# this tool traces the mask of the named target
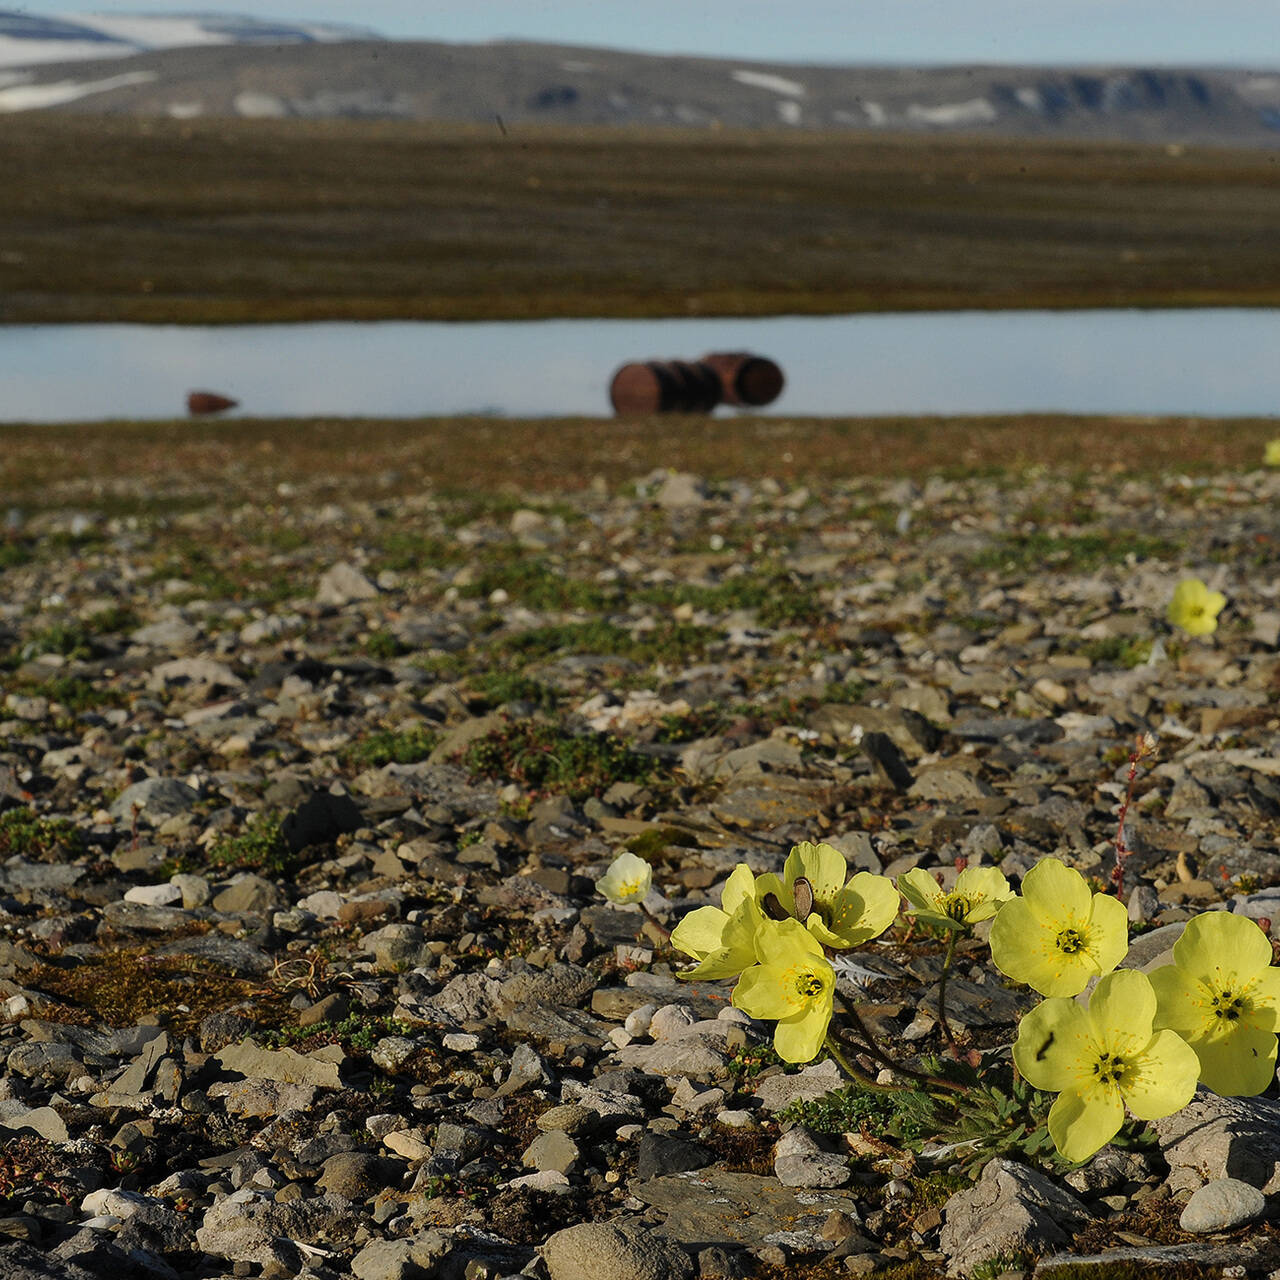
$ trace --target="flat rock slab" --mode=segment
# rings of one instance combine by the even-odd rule
[[[830,1213],[838,1209],[858,1221],[857,1198],[846,1191],[785,1188],[774,1178],[713,1168],[665,1176],[632,1185],[630,1191],[639,1201],[669,1214],[661,1229],[664,1235],[689,1246],[736,1245],[752,1248],[777,1243],[794,1252],[827,1252],[832,1242],[823,1239],[820,1232]]]
[[[335,1089],[342,1088],[337,1062],[319,1060],[287,1048],[276,1050],[261,1049],[251,1039],[226,1046],[216,1054],[217,1061],[224,1069],[251,1078],[259,1078],[286,1084],[296,1084]]]
[[[1203,1184],[1225,1178],[1240,1178],[1270,1196],[1280,1190],[1280,1104],[1261,1098],[1221,1097],[1201,1089],[1184,1110],[1154,1122],[1163,1153],[1170,1167],[1169,1184],[1172,1190],[1198,1189]]]
[[[1203,1267],[1205,1276],[1217,1274],[1217,1268],[1238,1266],[1245,1268],[1247,1274],[1261,1274],[1280,1265],[1280,1242],[1268,1237],[1220,1243],[1186,1243],[1118,1248],[1088,1255],[1057,1253],[1040,1259],[1033,1273],[1033,1280],[1067,1280],[1077,1273],[1081,1280],[1092,1280],[1105,1273],[1102,1266],[1129,1263],[1147,1267],[1154,1276],[1179,1265]]]

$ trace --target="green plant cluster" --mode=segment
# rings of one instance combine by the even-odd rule
[[[344,747],[340,755],[344,764],[359,768],[378,768],[390,763],[409,764],[425,760],[438,744],[440,736],[436,731],[420,726],[404,730],[382,730],[364,736]]]
[[[280,875],[295,869],[299,864],[298,856],[291,852],[283,836],[281,819],[278,815],[256,814],[239,834],[222,838],[209,849],[208,858],[209,866],[235,870],[248,870]]]
[[[29,859],[50,860],[57,855],[75,857],[84,850],[83,836],[72,820],[39,816],[31,808],[15,808],[0,815],[0,857],[18,856]]]
[[[608,733],[567,734],[559,725],[533,720],[510,721],[469,745],[461,754],[461,764],[473,775],[490,779],[512,781],[529,790],[562,793],[577,801],[603,792],[615,782],[651,783],[658,776],[659,762],[632,749],[621,737]]]

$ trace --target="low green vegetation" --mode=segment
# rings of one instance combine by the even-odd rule
[[[1182,542],[1169,538],[1132,532],[1102,531],[1074,534],[1053,534],[1036,530],[1024,534],[1008,535],[993,546],[974,555],[970,561],[971,567],[1006,572],[1025,572],[1044,569],[1058,569],[1076,572],[1090,572],[1106,564],[1119,564],[1131,557],[1138,561],[1154,558],[1175,557],[1182,549]]]
[[[498,637],[490,642],[490,651],[498,656],[506,655],[524,662],[567,654],[591,654],[616,657],[643,663],[656,662],[686,663],[703,654],[722,637],[712,629],[685,623],[667,622],[648,628],[633,630],[606,620],[592,620],[587,622],[546,625]]]
[[[574,801],[601,794],[616,782],[650,783],[659,777],[659,762],[630,748],[624,740],[610,733],[588,733],[581,736],[570,735],[557,725],[533,720],[511,721],[468,746],[459,760],[472,775],[496,780],[514,782],[527,790],[566,794]]]
[[[39,816],[30,808],[15,808],[0,815],[0,857],[18,856],[24,858],[45,861],[51,861],[59,857],[75,857],[83,851],[83,837],[74,823],[67,819]]]
[[[818,625],[826,614],[815,589],[781,568],[775,568],[729,577],[713,585],[674,583],[645,588],[635,593],[638,600],[670,607],[686,605],[696,610],[719,614],[735,611],[753,611],[761,624],[768,627],[808,627]]]
[[[409,764],[425,760],[439,743],[439,733],[422,725],[403,730],[382,730],[362,737],[345,747],[341,753],[341,758],[345,764],[359,768],[377,768],[390,763]]]
[[[544,559],[517,556],[504,560],[488,560],[484,566],[460,591],[464,597],[486,599],[501,590],[514,602],[537,611],[605,611],[617,605],[622,595],[616,586],[603,586],[594,582],[568,576]]]
[[[277,815],[255,814],[240,834],[223,837],[209,849],[208,862],[211,867],[229,870],[247,870],[272,875],[284,874],[299,866],[299,858],[290,851],[283,834],[281,818]]]
[[[485,708],[495,708],[511,702],[522,702],[531,704],[537,710],[549,713],[556,709],[561,700],[556,691],[546,684],[517,672],[499,670],[476,673],[468,678],[467,684],[478,696]]]
[[[265,1048],[293,1048],[301,1052],[310,1052],[328,1045],[340,1045],[349,1052],[368,1054],[379,1040],[388,1036],[407,1036],[413,1031],[409,1025],[388,1015],[374,1015],[356,1012],[337,1022],[323,1022],[307,1026],[283,1026],[254,1033],[254,1040]]]

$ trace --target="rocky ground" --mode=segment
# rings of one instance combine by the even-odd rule
[[[578,492],[332,498],[332,478],[297,477],[264,495],[161,505],[143,477],[105,493],[30,492],[0,543],[0,1000],[0,1269],[6,1277],[414,1276],[634,1280],[761,1276],[1070,1274],[1097,1257],[1137,1261],[1088,1275],[1265,1275],[1280,1267],[1280,1239],[1266,1217],[1280,1183],[1280,1109],[1274,1100],[1200,1098],[1150,1139],[1107,1148],[1080,1169],[1028,1158],[1012,1125],[912,1116],[879,1095],[841,1093],[833,1063],[786,1071],[769,1050],[769,1031],[728,1006],[726,984],[682,985],[661,929],[597,896],[592,882],[623,847],[653,862],[659,921],[711,900],[736,862],[773,870],[796,841],[826,839],[875,872],[995,862],[1013,879],[1050,852],[1106,883],[1131,746],[1144,730],[1159,738],[1130,813],[1125,887],[1139,964],[1162,952],[1192,912],[1225,908],[1268,920],[1280,903],[1280,616],[1275,472],[1086,477],[1046,471],[953,480],[715,481],[663,471]],[[899,925],[859,957],[877,976],[848,991],[897,1055],[936,1054],[940,939]],[[1031,999],[1002,981],[974,944],[948,990],[960,1039],[997,1057]],[[1195,574],[1229,596],[1217,635],[1199,641],[1173,634],[1162,615],[1176,581]]]

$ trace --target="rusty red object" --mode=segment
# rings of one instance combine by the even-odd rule
[[[186,402],[189,414],[196,416],[206,415],[220,412],[238,406],[238,401],[217,393],[206,391],[192,391],[187,395]]]
[[[760,407],[772,403],[781,394],[785,381],[783,371],[773,360],[746,352],[718,352],[704,355],[700,362],[715,370],[721,381],[723,402],[738,407]]]
[[[708,365],[698,362],[668,360],[630,363],[621,366],[614,375],[610,385],[610,399],[616,413],[621,417],[666,412],[708,413],[719,403],[722,392],[720,375]]]

